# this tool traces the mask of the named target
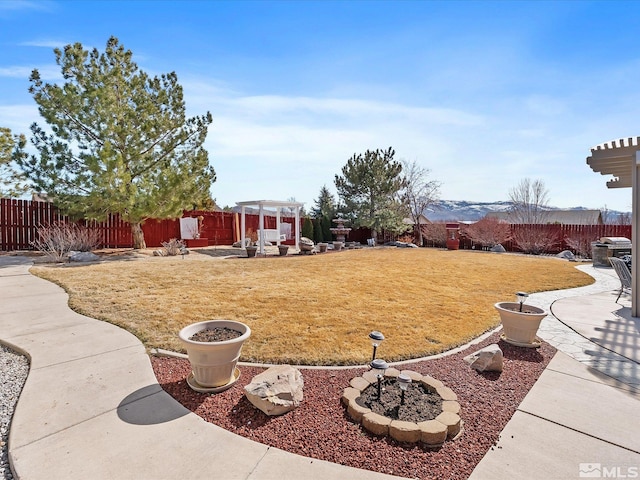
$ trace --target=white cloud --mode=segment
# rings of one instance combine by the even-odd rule
[[[62,80],[63,78],[57,65],[45,65],[37,67],[19,66],[0,67],[0,77],[17,78],[28,79],[35,67],[38,70],[42,79],[47,80]]]
[[[51,49],[58,48],[62,49],[65,46],[71,42],[66,42],[55,40],[34,40],[32,41],[22,42],[17,45],[23,46],[38,47]]]
[[[17,0],[4,0],[0,2],[0,13],[5,12],[23,11],[30,10],[49,10],[52,2],[46,1],[39,1]]]
[[[32,123],[40,120],[39,113],[36,105],[34,101],[33,105],[12,105],[4,106],[0,105],[0,126],[10,128],[14,134],[29,134],[29,127]]]

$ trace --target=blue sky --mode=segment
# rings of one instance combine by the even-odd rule
[[[101,51],[112,34],[132,53],[140,68],[153,75],[175,71],[184,89],[189,116],[210,111],[214,119],[205,144],[218,177],[211,194],[223,206],[246,200],[295,198],[311,208],[323,184],[335,192],[333,178],[352,155],[370,149],[394,147],[397,158],[416,162],[431,170],[430,177],[441,182],[441,199],[487,201],[507,200],[509,191],[524,177],[544,180],[552,206],[631,210],[631,189],[606,189],[607,178],[593,172],[585,163],[591,147],[608,140],[639,135],[640,51],[637,30],[640,2],[410,1],[383,2],[241,1],[0,1],[0,125],[28,135],[31,122],[43,123],[28,90],[28,75],[36,67],[47,82],[62,82],[52,49],[76,42]]]

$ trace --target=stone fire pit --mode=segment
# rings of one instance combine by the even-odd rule
[[[457,400],[457,395],[440,381],[430,376],[424,376],[417,372],[409,370],[400,371],[394,368],[388,368],[385,373],[383,382],[390,384],[402,373],[412,378],[412,388],[422,388],[431,394],[435,394],[441,401],[441,408],[433,414],[433,418],[417,422],[400,420],[379,414],[362,405],[363,392],[369,388],[377,389],[377,374],[372,370],[365,372],[362,376],[351,379],[349,387],[345,388],[342,398],[349,414],[353,420],[359,423],[367,430],[375,435],[382,436],[388,435],[400,442],[416,443],[420,441],[431,447],[441,446],[445,441],[457,438],[462,432],[462,421],[460,417],[460,405]]]

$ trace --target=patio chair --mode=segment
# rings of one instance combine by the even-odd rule
[[[632,277],[629,269],[624,261],[616,257],[610,257],[609,260],[611,265],[616,272],[621,282],[621,286],[620,291],[616,300],[616,304],[625,289],[631,290],[632,282]]]

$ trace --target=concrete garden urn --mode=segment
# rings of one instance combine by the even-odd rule
[[[326,252],[328,247],[328,243],[324,242],[321,242],[317,244],[320,253],[322,253]]]
[[[334,240],[333,245],[335,251],[339,251],[343,249],[344,243],[340,241],[335,241]]]
[[[537,339],[536,335],[542,319],[548,315],[543,309],[533,306],[515,302],[498,302],[494,306],[500,315],[503,330],[502,339],[507,342],[514,345],[526,347],[539,347],[541,342]]]
[[[278,245],[279,255],[282,256],[286,256],[288,252],[289,246],[287,245]]]
[[[231,320],[209,320],[188,325],[179,331],[179,337],[187,351],[189,361],[191,365],[193,377],[199,386],[207,388],[223,387],[237,380],[236,366],[244,343],[251,335],[251,329],[243,323]],[[223,329],[225,328],[234,330],[242,334],[236,338],[220,341],[197,341],[189,339],[195,334],[206,330]]]

